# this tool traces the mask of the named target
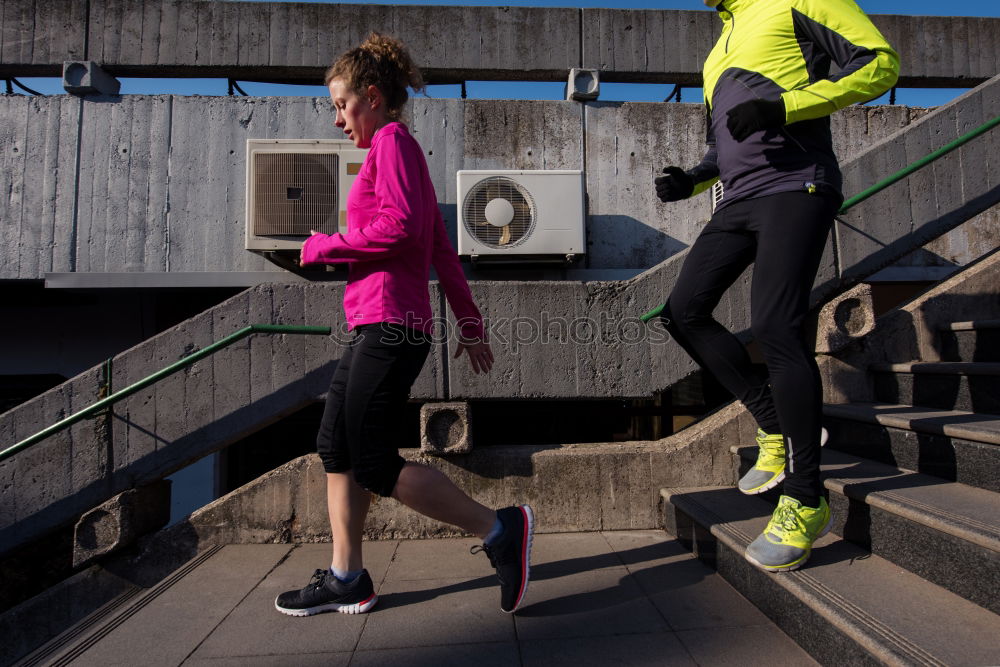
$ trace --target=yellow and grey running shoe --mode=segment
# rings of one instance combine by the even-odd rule
[[[758,428],[756,439],[759,449],[758,459],[755,464],[738,482],[738,487],[741,492],[748,495],[760,494],[777,486],[785,478],[786,453],[783,436],[779,434],[769,434]]]
[[[753,467],[738,481],[738,487],[741,492],[748,495],[754,495],[763,493],[777,486],[785,478],[786,452],[783,436],[779,434],[769,434],[758,428],[756,439],[759,449],[758,459]],[[826,446],[829,434],[826,428],[821,428],[820,446]]]
[[[798,501],[788,496],[782,495],[769,523],[762,534],[755,539],[747,548],[745,556],[748,561],[761,568],[773,572],[793,570],[801,566],[809,557],[814,541],[829,532],[832,522],[830,510],[826,500],[821,497],[818,509],[805,507]]]

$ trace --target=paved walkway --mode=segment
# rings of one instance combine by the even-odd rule
[[[536,535],[531,582],[523,606],[514,616],[499,612],[499,588],[485,555],[469,555],[474,539],[369,542],[365,546],[366,561],[381,598],[371,613],[355,616],[329,613],[305,618],[288,617],[275,611],[272,600],[280,592],[305,585],[314,569],[329,564],[329,545],[229,545],[199,558],[167,580],[94,623],[46,663],[73,657],[72,665],[195,665],[208,667],[294,665],[413,667],[459,665],[480,667],[522,665],[810,665],[815,663],[768,619],[711,570],[659,531]]]

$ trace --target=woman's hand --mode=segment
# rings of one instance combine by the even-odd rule
[[[463,351],[467,351],[470,362],[473,370],[476,374],[489,372],[494,362],[494,357],[489,342],[478,340],[473,340],[465,341],[459,340],[457,348],[454,357],[456,359],[461,355]]]
[[[300,248],[299,260],[298,263],[300,267],[304,268],[307,265],[303,262],[302,257],[302,252]],[[310,236],[312,236],[317,234],[319,233],[315,230],[310,229]],[[303,246],[304,248],[304,243]]]

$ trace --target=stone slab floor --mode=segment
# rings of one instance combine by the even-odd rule
[[[660,531],[538,534],[534,542],[532,577],[524,604],[515,615],[501,613],[496,579],[484,554],[470,555],[475,539],[366,542],[364,558],[381,597],[377,606],[367,615],[324,614],[303,618],[284,616],[272,607],[277,593],[306,585],[314,569],[330,565],[330,544],[227,546],[193,562],[165,582],[110,613],[45,662],[78,665],[178,665],[206,667],[301,665],[405,667],[459,665],[480,667],[530,665],[808,665],[817,664],[741,595]]]

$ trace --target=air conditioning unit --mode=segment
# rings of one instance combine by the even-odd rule
[[[585,254],[584,179],[581,170],[462,170],[457,172],[458,208],[458,252],[475,260],[495,260],[530,261],[534,259],[556,259],[560,261],[570,261]]]
[[[246,249],[258,251],[298,250],[312,230],[330,234],[346,230],[346,201],[352,182],[360,169],[367,151],[358,148],[349,140],[324,140],[248,139],[246,169]]]

